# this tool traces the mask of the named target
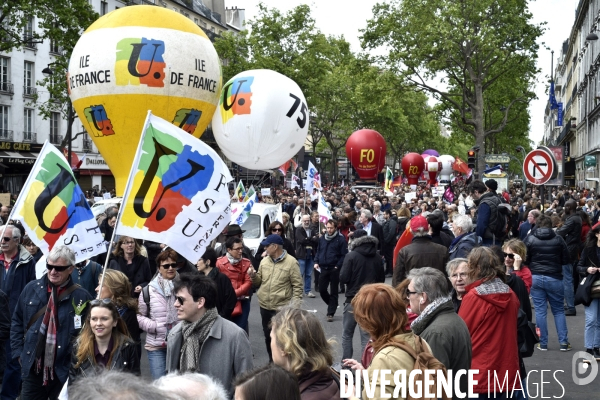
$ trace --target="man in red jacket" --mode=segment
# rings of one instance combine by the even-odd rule
[[[472,358],[471,369],[480,370],[474,377],[478,382],[473,391],[479,394],[479,398],[496,398],[510,398],[513,391],[521,390],[521,378],[519,374],[519,351],[517,341],[517,319],[520,304],[516,294],[497,276],[501,276],[495,266],[497,259],[492,250],[486,247],[479,247],[472,250],[468,259],[468,273],[466,291],[458,314],[465,322],[471,335],[472,347]],[[507,377],[508,386],[504,383]]]

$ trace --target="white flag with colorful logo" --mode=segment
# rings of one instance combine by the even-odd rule
[[[242,180],[240,180],[234,192],[234,199],[236,199],[238,201],[242,201],[246,194],[246,191],[244,186]]]
[[[235,207],[231,212],[231,223],[236,225],[242,226],[249,216],[251,212],[252,208],[257,201],[256,194],[243,203],[238,203]]]
[[[322,188],[321,182],[320,175],[318,171],[310,161],[309,162],[309,166],[306,177],[307,182],[306,185],[306,190],[311,191],[313,191],[313,189],[316,189],[320,191]]]
[[[233,179],[226,165],[214,150],[207,145],[171,123],[148,113],[140,142],[135,156],[123,199],[122,213],[116,227],[116,234],[167,244],[194,264],[203,255],[211,240],[218,236],[230,221],[230,200],[227,183]]]
[[[106,247],[103,236],[83,192],[78,184],[68,163],[61,151],[46,141],[14,206],[13,219],[20,220],[28,236],[45,255],[56,245],[66,245],[75,252],[76,262],[80,262],[95,255],[106,252]]]
[[[319,221],[325,223],[331,219],[332,219],[332,216],[330,211],[325,201],[325,199],[319,192],[318,199],[318,205]]]
[[[253,185],[251,185],[251,186],[246,193],[246,194],[243,199],[244,204],[245,203],[250,199],[255,197],[256,195],[256,191]]]
[[[292,175],[291,180],[292,178],[291,187],[292,189],[300,186],[300,178],[298,176],[294,175]]]
[[[386,167],[386,171],[384,189],[386,195],[389,196],[393,196],[392,186],[393,178],[393,174],[389,167]]]

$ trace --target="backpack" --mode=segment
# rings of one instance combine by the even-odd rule
[[[508,229],[508,223],[510,212],[510,205],[508,205],[503,197],[496,195],[496,199],[499,201],[497,205],[491,198],[487,198],[482,202],[487,203],[491,210],[493,203],[496,209],[496,222],[494,226],[489,226],[490,230],[494,237],[494,239],[498,239],[502,240],[507,235]]]
[[[434,400],[438,400],[437,396],[433,398],[424,397],[426,392],[425,387],[425,382],[424,378],[425,374],[425,370],[441,370],[443,374],[447,377],[447,371],[445,365],[435,358],[428,348],[424,345],[423,341],[419,336],[415,336],[416,350],[406,343],[402,342],[394,341],[385,344],[382,348],[389,346],[394,346],[400,348],[411,356],[415,361],[412,370],[419,370],[422,372],[414,379],[415,389],[420,381],[423,396],[419,399]],[[437,386],[436,381],[435,377],[429,391],[429,393],[437,394]],[[453,396],[447,396],[444,390],[442,390],[440,399],[445,400],[450,400]],[[409,394],[406,399],[413,400],[413,399]],[[411,371],[407,371],[407,378],[410,372]],[[407,395],[409,393],[407,387]]]
[[[142,288],[142,290],[143,300],[147,308],[145,317],[150,318],[150,300],[149,285],[147,285]]]

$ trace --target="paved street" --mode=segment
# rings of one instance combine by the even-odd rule
[[[558,350],[559,346],[554,321],[549,311],[548,325],[549,329],[549,338],[548,351],[544,352],[537,350],[531,358],[525,359],[525,363],[530,376],[529,389],[531,398],[594,399],[600,399],[600,376],[596,378],[591,384],[584,386],[579,386],[574,383],[572,377],[573,364],[572,359],[576,351],[584,350],[584,329],[585,319],[583,306],[578,306],[577,311],[577,316],[566,318],[569,330],[569,339],[573,347],[571,352],[562,352]],[[340,306],[333,322],[326,322],[326,305],[315,291],[316,299],[304,298],[303,309],[308,310],[315,310],[324,327],[328,338],[333,338],[337,341],[334,347],[336,351],[335,361],[339,363],[342,353],[341,341],[342,327],[342,316],[341,311],[345,295],[340,294],[339,299]],[[250,328],[250,339],[254,356],[255,367],[268,363],[257,298],[253,295],[252,306],[249,320]],[[360,359],[361,354],[359,333],[357,328],[354,338],[354,358]],[[144,352],[142,359],[142,372],[145,377],[150,377],[147,361],[147,357]],[[385,281],[391,285],[391,278]],[[541,370],[544,371],[542,380]]]

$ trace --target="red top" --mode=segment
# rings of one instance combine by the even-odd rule
[[[490,374],[490,383],[494,384],[494,372],[496,372],[500,386],[508,374],[509,392],[513,387],[520,388],[520,379],[518,379],[519,367],[517,336],[517,320],[520,303],[515,293],[499,279],[484,281],[480,280],[468,285],[458,314],[465,322],[470,332],[472,343],[472,360],[471,369],[478,369],[479,373],[473,377],[479,382],[474,388],[474,393],[488,393],[488,371]],[[506,392],[506,387],[501,391],[496,383],[496,393]],[[489,392],[495,391],[493,385]]]
[[[236,297],[246,296],[250,295],[250,292],[252,284],[251,280],[247,272],[251,264],[250,260],[243,258],[238,264],[232,265],[226,256],[222,256],[217,261],[216,265],[220,272],[226,275],[230,280],[235,291]]]
[[[521,270],[516,270],[514,271],[516,275],[520,277],[523,281],[525,285],[528,292],[529,294],[532,284],[532,275],[530,269],[526,266],[522,265],[520,269]]]

